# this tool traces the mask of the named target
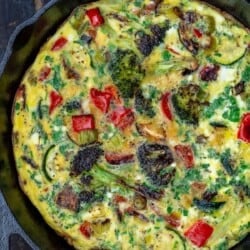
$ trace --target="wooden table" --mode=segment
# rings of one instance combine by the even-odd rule
[[[35,13],[35,11],[42,7],[43,5],[49,2],[49,0],[21,0],[17,1],[13,0],[0,0],[0,62],[3,56],[9,37],[17,25],[19,24],[30,17]]]

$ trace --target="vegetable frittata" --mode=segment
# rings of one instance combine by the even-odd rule
[[[144,250],[167,250],[202,249],[225,250],[231,248],[250,232],[250,35],[249,30],[228,15],[200,1],[188,0],[105,0],[78,7],[41,49],[32,65],[26,73],[17,91],[13,107],[13,148],[21,187],[51,227],[77,249]]]

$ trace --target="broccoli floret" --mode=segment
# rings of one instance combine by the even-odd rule
[[[117,86],[121,93],[122,97],[126,98],[133,97],[135,91],[139,86],[145,74],[141,67],[139,58],[137,56],[132,50],[125,50],[119,49],[112,53],[111,56],[110,60],[108,64],[108,69],[110,73],[111,77],[115,84]]]
[[[145,56],[146,56],[150,55],[154,48],[154,47],[159,45],[163,42],[165,35],[166,32],[169,28],[169,22],[167,21],[161,24],[156,24],[152,25],[150,29],[151,33],[152,34],[148,34],[143,31],[138,31],[136,34],[136,38],[135,42],[139,51]]]
[[[143,114],[151,118],[155,116],[156,114],[154,110],[151,102],[152,100],[145,98],[141,89],[138,89],[135,94],[135,108],[138,113]]]
[[[176,113],[182,121],[186,122],[187,123],[197,125],[198,123],[199,117],[204,105],[207,105],[207,100],[206,102],[207,97],[206,93],[200,88],[200,86],[193,84],[189,84],[187,85],[181,86],[177,91],[177,92],[173,94],[172,98],[172,102]]]

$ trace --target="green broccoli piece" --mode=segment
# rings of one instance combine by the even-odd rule
[[[177,90],[177,92],[172,95],[172,100],[173,106],[177,115],[178,115],[181,120],[189,124],[193,124],[197,126],[199,118],[204,105],[206,105],[207,101],[206,102],[207,97],[206,93],[202,90],[200,86],[193,84],[190,84],[182,86]]]
[[[115,85],[117,86],[121,93],[122,97],[126,98],[133,97],[134,94],[136,90],[139,86],[145,74],[144,70],[142,70],[138,56],[131,50],[127,50],[117,49],[116,51],[111,54],[111,56],[110,60],[108,64],[108,70]]]

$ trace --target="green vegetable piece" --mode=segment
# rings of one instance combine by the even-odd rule
[[[233,122],[239,122],[240,118],[240,109],[235,98],[231,96],[231,97],[228,98],[229,105],[227,106],[227,110],[222,114],[223,118]]]
[[[62,81],[61,76],[61,69],[60,65],[56,65],[53,69],[54,70],[54,74],[52,79],[49,83],[51,84],[54,89],[58,91],[64,87],[65,83]]]
[[[211,55],[212,59],[213,60],[218,63],[224,65],[230,65],[235,63],[241,59],[245,54],[247,50],[247,46],[244,42],[244,38],[245,34],[242,29],[236,26],[232,26],[231,28],[230,26],[230,36],[227,32],[227,28],[224,32],[217,33],[217,37],[216,35],[217,40],[216,44],[215,53]]]
[[[204,200],[200,200],[195,198],[193,201],[193,204],[200,210],[204,212],[211,212],[216,210],[223,206],[226,203],[224,202],[215,202]]]
[[[113,81],[120,91],[122,96],[125,98],[130,98],[134,96],[135,91],[139,86],[144,76],[144,72],[141,67],[140,62],[137,55],[131,50],[123,50],[119,49],[117,50],[111,54],[111,58],[108,64],[108,70],[110,74]]]
[[[172,98],[172,102],[176,113],[182,121],[187,122],[185,123],[197,125],[199,120],[200,114],[206,101],[207,96],[205,92],[200,88],[200,86],[193,84],[189,84],[180,87],[175,94],[173,94]]]
[[[93,129],[94,130],[87,130],[79,132],[69,132],[68,135],[69,139],[75,144],[79,146],[83,146],[89,144],[90,144],[97,141],[98,139],[98,134],[97,130]]]
[[[165,50],[162,54],[162,59],[163,57],[164,61],[169,61],[171,59],[171,55],[169,51]]]
[[[242,77],[241,75],[242,79],[242,81],[247,82],[249,82],[250,80],[250,65],[247,65],[242,73]]]
[[[184,237],[182,237],[180,233],[176,230],[175,230],[172,228],[167,227],[166,229],[171,236],[171,240],[172,239],[174,240],[170,242],[174,242],[173,246],[169,246],[171,250],[172,249],[184,250],[188,249],[186,247],[186,241]]]
[[[222,165],[228,174],[231,176],[234,174],[233,163],[234,163],[231,157],[230,151],[228,148],[221,156],[220,160]]]
[[[48,181],[52,181],[55,176],[54,167],[54,160],[56,153],[56,145],[53,145],[49,147],[45,154],[43,162],[42,168],[44,175]]]

